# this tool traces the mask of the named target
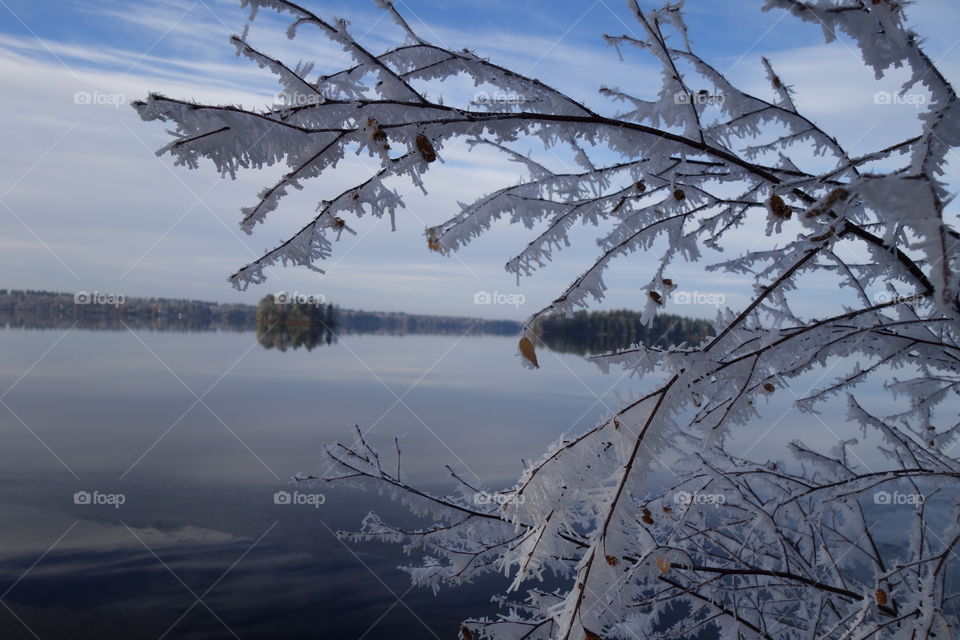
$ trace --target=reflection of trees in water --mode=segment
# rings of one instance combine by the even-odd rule
[[[268,295],[261,300],[257,308],[256,317],[256,328],[258,341],[264,348],[285,351],[290,348],[304,348],[310,350],[322,345],[329,345],[335,342],[336,311],[333,304],[277,303],[273,295]]]
[[[272,295],[268,295],[258,304],[256,320],[258,339],[265,348],[284,351],[290,348],[305,348],[309,350],[322,345],[329,345],[335,343],[339,334],[422,335],[489,335],[512,336],[519,334],[520,324],[514,321],[483,320],[462,317],[415,315],[402,313],[376,312],[336,309],[333,304],[293,303],[279,303]]]
[[[325,324],[319,325],[297,325],[279,324],[272,326],[257,325],[257,339],[263,348],[284,351],[291,348],[295,349],[304,348],[309,351],[319,346],[330,345],[336,343],[336,335],[332,327]]]
[[[321,345],[336,343],[337,335],[351,333],[393,335],[484,335],[517,336],[521,327],[512,321],[487,321],[458,317],[431,316],[339,310],[330,305],[294,304],[278,304],[268,295],[258,306],[257,323],[258,338],[263,347],[284,350],[303,347],[309,350]],[[712,325],[706,321],[670,315],[657,316],[650,328],[643,324],[639,313],[631,311],[581,312],[569,318],[558,316],[543,316],[538,322],[539,337],[547,347],[554,351],[584,355],[602,353],[630,347],[641,342],[650,346],[667,347],[684,343],[697,344],[713,332]]]
[[[649,327],[642,322],[640,313],[626,310],[593,312],[579,311],[569,318],[551,315],[540,317],[537,324],[540,340],[553,351],[589,355],[611,352],[641,343],[648,346],[667,347],[681,344],[696,345],[713,332],[712,325],[706,321],[666,314],[658,315]]]

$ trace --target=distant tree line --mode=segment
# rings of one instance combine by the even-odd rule
[[[308,349],[336,342],[336,336],[353,333],[395,335],[419,334],[488,335],[514,336],[520,333],[521,325],[515,321],[481,320],[463,317],[415,315],[400,313],[360,311],[340,309],[331,304],[313,304],[298,302],[279,302],[271,294],[261,300],[257,312],[257,336],[264,347],[283,350],[304,347]],[[538,321],[537,330],[541,341],[552,350],[582,355],[602,353],[635,345],[639,343],[661,347],[698,343],[713,332],[712,325],[707,321],[666,314],[657,316],[650,327],[641,322],[641,313],[627,310],[612,311],[578,312],[568,318],[558,315],[544,316]]]
[[[351,310],[339,310],[337,318],[347,333],[378,333],[394,335],[413,334],[461,334],[515,336],[521,331],[521,322],[506,320],[485,320],[467,317],[447,316],[419,315]]]
[[[540,340],[551,350],[582,355],[605,353],[642,343],[648,346],[667,347],[683,344],[695,345],[714,332],[712,325],[708,321],[667,314],[658,314],[650,327],[643,323],[639,312],[627,310],[608,311],[576,311],[571,318],[555,315],[540,316],[536,327]]]
[[[341,309],[330,303],[280,302],[272,295],[265,296],[257,306],[241,304],[224,304],[186,299],[128,298],[110,303],[92,292],[87,300],[77,301],[74,294],[35,290],[0,290],[0,327],[33,329],[78,328],[94,330],[122,330],[126,328],[162,331],[256,331],[259,343],[267,349],[313,348],[334,343],[338,334],[414,335],[481,335],[516,336],[522,326],[517,321]],[[651,327],[644,326],[637,311],[578,311],[569,319],[557,315],[543,316],[536,325],[541,341],[552,350],[583,355],[607,352],[642,342],[661,347],[684,343],[695,344],[713,332],[709,322],[671,315],[658,315]]]
[[[319,304],[310,302],[280,301],[271,294],[260,300],[256,314],[256,328],[259,342],[266,348],[274,348],[284,351],[290,348],[305,348],[309,350],[321,345],[334,343],[338,334],[362,334],[405,335],[419,334],[434,335],[494,335],[511,336],[519,334],[521,326],[519,322],[502,320],[484,320],[466,317],[419,315],[394,312],[377,312],[341,309],[331,304]]]
[[[38,290],[14,290],[0,289],[0,327],[32,329],[48,329],[76,327],[91,330],[122,330],[126,328],[166,331],[249,331],[255,326],[255,306],[240,304],[226,304],[184,299],[137,298],[94,292],[67,293]]]

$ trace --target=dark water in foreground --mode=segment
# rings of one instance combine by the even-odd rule
[[[509,486],[520,470],[520,460],[538,457],[548,443],[565,433],[578,433],[656,381],[601,375],[594,366],[573,355],[542,353],[540,371],[523,370],[515,354],[515,339],[493,337],[349,335],[314,352],[263,350],[252,333],[103,332],[0,330],[0,639],[224,638],[452,638],[464,616],[495,614],[488,595],[507,584],[501,576],[435,597],[428,591],[413,588],[396,566],[404,561],[397,548],[377,545],[345,546],[332,535],[337,529],[354,529],[371,508],[403,517],[373,494],[323,488],[322,506],[275,504],[274,496],[294,473],[319,469],[321,442],[348,439],[357,424],[375,445],[392,452],[394,436],[400,438],[407,478],[431,486],[443,481],[445,462],[488,489]],[[754,455],[779,450],[802,429],[812,439],[830,439],[830,432],[787,410],[787,397],[753,436]]]
[[[412,589],[397,565],[404,561],[397,548],[377,545],[344,546],[332,532],[356,527],[368,510],[394,512],[375,495],[344,489],[317,488],[326,501],[320,506],[275,504],[274,496],[295,472],[319,469],[321,442],[350,439],[354,424],[369,432],[371,441],[392,452],[394,436],[401,438],[405,475],[428,485],[443,481],[447,462],[474,481],[497,488],[509,485],[520,470],[520,457],[533,457],[565,430],[578,432],[620,403],[612,394],[632,383],[605,376],[575,356],[544,354],[545,368],[533,373],[519,367],[513,338],[439,336],[345,336],[336,344],[309,352],[263,350],[253,333],[206,333],[0,330],[0,516],[0,638],[243,638],[455,638],[460,619],[494,611],[488,595],[505,584],[501,577],[435,597],[428,590]],[[90,493],[92,502],[123,500],[123,504],[76,504],[76,492]]]

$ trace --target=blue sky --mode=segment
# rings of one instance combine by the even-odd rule
[[[247,16],[236,0],[0,0],[1,137],[6,152],[0,158],[0,267],[6,275],[0,286],[256,302],[264,294],[283,290],[317,294],[346,307],[522,318],[551,300],[597,253],[590,234],[584,236],[552,265],[518,287],[502,266],[532,237],[531,232],[501,226],[453,259],[427,252],[422,230],[455,214],[458,201],[467,202],[520,177],[516,166],[484,153],[453,153],[428,182],[429,199],[412,194],[393,234],[387,221],[366,218],[355,225],[360,235],[335,247],[334,265],[323,278],[304,269],[273,270],[269,283],[240,294],[228,286],[225,277],[301,226],[318,202],[357,171],[322,178],[287,200],[272,219],[248,237],[239,230],[240,207],[249,205],[278,171],[244,173],[235,181],[220,179],[209,165],[192,172],[152,153],[167,141],[161,125],[141,122],[128,103],[154,90],[178,97],[265,107],[278,88],[267,71],[236,57],[226,38],[242,29]],[[843,42],[824,45],[820,31],[779,12],[761,13],[761,0],[687,0],[687,13],[694,43],[705,56],[753,91],[767,92],[758,59],[765,54],[798,93],[798,105],[859,154],[908,134],[915,112],[910,105],[874,105],[873,92],[897,88],[897,76],[877,83]],[[639,93],[656,91],[658,78],[648,59],[631,52],[623,63],[599,36],[637,30],[624,2],[617,0],[571,2],[486,0],[404,0],[396,4],[423,36],[452,48],[468,47],[502,64],[540,78],[610,112],[595,92],[604,83]],[[927,39],[927,49],[951,78],[960,70],[956,30],[960,8],[954,0],[923,0],[910,10],[911,20]],[[344,62],[328,44],[305,35],[290,43],[284,35],[285,22],[264,11],[253,30],[252,41],[287,61],[316,58],[318,72]],[[303,0],[322,16],[346,16],[374,51],[388,45],[397,34],[372,1]],[[642,306],[639,288],[652,267],[639,255],[619,263],[611,275],[609,306]],[[701,264],[679,268],[687,289],[723,293],[734,308],[746,300],[746,282],[704,274]],[[522,307],[473,305],[475,291],[522,293],[527,301]],[[713,316],[711,305],[673,309],[698,316]],[[93,104],[77,104],[77,93],[92,97]],[[956,183],[955,164],[947,178]],[[745,231],[740,248],[750,246]]]

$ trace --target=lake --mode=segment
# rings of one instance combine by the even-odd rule
[[[438,595],[409,587],[398,548],[378,545],[344,545],[333,532],[355,529],[369,509],[406,517],[376,495],[342,488],[314,487],[303,504],[276,504],[275,493],[294,490],[288,479],[298,471],[320,471],[322,443],[350,439],[355,425],[393,462],[399,438],[405,478],[442,491],[448,463],[470,481],[495,489],[510,486],[521,470],[521,460],[539,457],[546,446],[563,434],[577,434],[658,382],[604,374],[577,355],[541,352],[539,371],[521,368],[514,337],[348,335],[315,350],[264,350],[253,332],[175,332],[0,329],[0,439],[1,576],[0,638],[101,638],[453,638],[463,617],[496,613],[488,597],[507,583],[502,576]],[[827,442],[838,423],[817,422],[788,408],[791,397],[781,394],[762,412],[770,417],[744,433],[753,455],[778,456],[784,444],[801,434]]]

